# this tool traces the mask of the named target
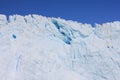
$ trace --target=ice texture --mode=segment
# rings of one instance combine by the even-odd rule
[[[35,14],[23,16],[19,15],[14,15],[7,17],[1,13],[0,18],[0,80],[120,80],[120,22],[118,21],[110,22],[101,24],[97,24],[93,27],[89,24],[84,24],[69,20],[65,20],[60,18],[53,18],[36,15]]]

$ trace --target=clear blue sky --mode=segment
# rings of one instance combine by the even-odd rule
[[[39,14],[44,16],[55,17],[60,17],[65,19],[79,21],[77,22],[89,23],[93,24],[94,23],[101,23],[115,21],[120,21],[120,0],[0,0],[0,14],[4,14],[8,15],[17,14],[23,15],[32,14]]]

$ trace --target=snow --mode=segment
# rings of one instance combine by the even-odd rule
[[[1,14],[0,17],[0,80],[119,80],[120,78],[120,35],[119,37],[120,31],[120,22],[118,21],[111,22],[100,24],[96,24],[95,28],[94,26],[93,28],[90,24],[84,24],[73,21],[61,19],[62,18],[50,18],[38,15],[32,14],[34,15],[28,15],[24,16],[18,15],[13,15],[8,18],[4,15]]]

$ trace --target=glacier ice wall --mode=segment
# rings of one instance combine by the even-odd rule
[[[29,15],[23,16],[17,15],[9,16],[8,18],[4,15],[0,15],[0,80],[120,80],[120,40],[120,22],[118,21],[101,24],[96,24],[94,28],[89,24],[84,24],[73,21],[67,21],[63,19],[57,18],[49,18],[38,15]]]

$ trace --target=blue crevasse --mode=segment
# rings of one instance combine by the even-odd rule
[[[11,36],[15,39],[16,39],[16,35],[14,34]]]

